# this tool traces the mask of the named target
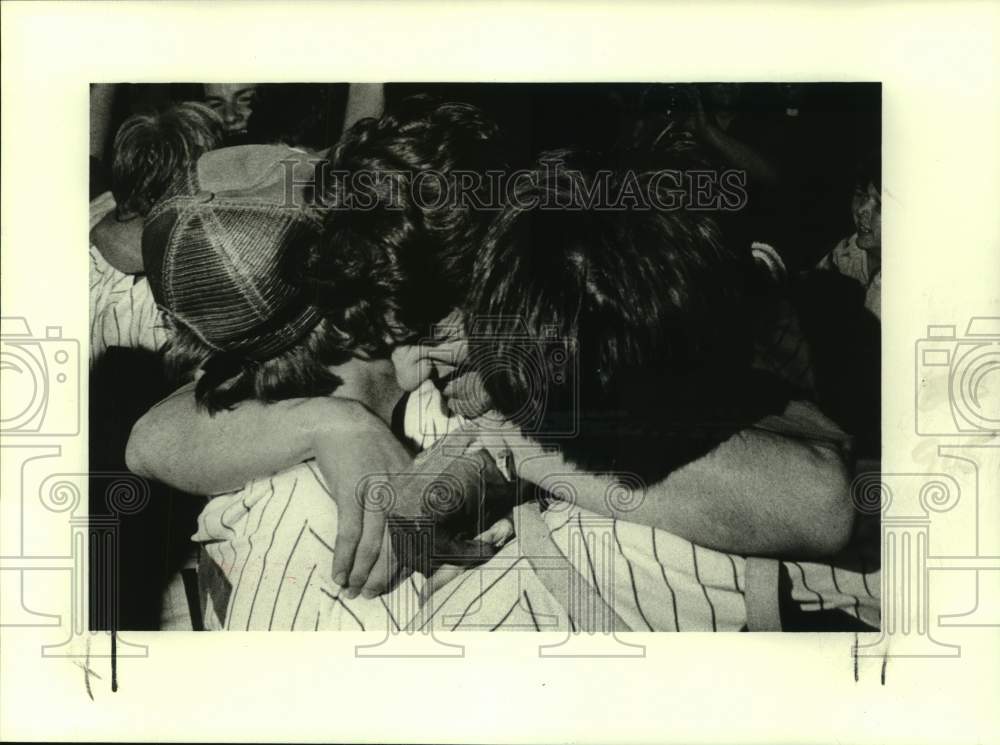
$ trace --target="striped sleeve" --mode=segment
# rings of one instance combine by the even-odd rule
[[[403,583],[385,597],[347,599],[331,576],[337,528],[335,505],[317,473],[309,464],[303,464],[266,478],[252,482],[239,491],[212,498],[199,517],[198,531],[193,538],[224,579],[229,592],[221,614],[218,626],[231,630],[304,630],[391,631],[405,627],[418,607],[423,578]]]
[[[156,352],[167,342],[168,332],[160,311],[156,306],[148,281],[141,277],[125,274],[112,267],[101,255],[95,246],[90,246],[90,361],[92,365],[108,347],[115,346],[140,348]]]

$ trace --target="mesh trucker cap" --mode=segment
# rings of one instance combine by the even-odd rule
[[[319,238],[322,223],[315,211],[305,205],[306,178],[287,179],[286,167],[272,158],[272,168],[251,167],[240,170],[238,161],[228,160],[229,170],[216,168],[217,177],[203,178],[205,157],[220,158],[218,150],[200,158],[194,186],[238,187],[219,191],[202,190],[195,194],[174,196],[158,205],[147,218],[142,239],[143,261],[155,300],[167,313],[198,336],[211,349],[262,362],[297,344],[321,319],[292,278],[292,264],[298,252]]]

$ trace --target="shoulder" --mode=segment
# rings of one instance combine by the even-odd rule
[[[106,262],[121,272],[127,274],[137,274],[143,271],[141,247],[144,222],[140,216],[126,221],[117,221],[114,211],[108,211],[94,226],[90,232],[91,245],[99,251]]]
[[[220,500],[229,503],[242,502],[245,508],[250,509],[259,502],[267,503],[275,499],[286,500],[292,497],[303,498],[319,495],[326,499],[329,492],[319,469],[314,460],[310,460],[265,477],[252,480],[240,489],[213,497],[213,501]]]
[[[838,259],[842,259],[850,255],[852,243],[854,235],[842,239],[824,256],[820,263],[832,264],[836,263]]]
[[[115,199],[110,191],[106,191],[90,201],[89,208],[89,229],[93,230],[96,225],[110,212],[115,209],[116,205]]]
[[[760,429],[791,438],[810,441],[819,444],[826,444],[845,451],[850,449],[852,442],[851,437],[829,418],[812,402],[804,400],[791,400],[781,414],[768,416],[758,422],[756,427]]]
[[[833,270],[864,283],[868,282],[867,271],[867,261],[865,252],[856,245],[856,234],[839,242],[816,266],[820,269]]]
[[[881,272],[879,271],[872,279],[866,291],[865,303],[865,307],[870,311],[881,321]]]

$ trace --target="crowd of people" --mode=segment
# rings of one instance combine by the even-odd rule
[[[148,535],[168,524],[199,557],[187,576],[193,628],[255,630],[855,630],[879,627],[879,518],[852,499],[852,479],[879,462],[880,170],[877,95],[862,85],[849,115],[838,119],[828,105],[851,91],[776,85],[296,85],[239,83],[146,91],[92,91],[91,268],[91,410],[92,468],[122,466],[165,487],[159,505],[135,521],[123,544],[120,626],[168,627],[163,614],[140,621],[126,609],[142,595],[161,596],[175,567]],[[124,115],[130,95],[146,109]]]

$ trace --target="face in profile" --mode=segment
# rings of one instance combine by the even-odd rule
[[[852,214],[857,232],[857,247],[867,250],[879,249],[881,245],[881,198],[879,190],[872,182],[865,187],[857,186],[852,199]]]
[[[433,335],[407,343],[396,345],[391,356],[396,371],[397,381],[402,389],[408,391],[416,390],[426,379],[448,380],[466,358],[468,353],[468,343],[464,333],[461,314],[455,310],[439,323]]]
[[[425,380],[431,379],[447,382],[467,355],[467,343],[463,338],[454,340],[417,343],[396,346],[391,355],[399,386],[406,391],[416,390]]]
[[[250,83],[229,83],[225,84],[205,84],[205,103],[220,115],[223,121],[227,135],[235,135],[245,133],[253,106],[256,88],[256,84]]]

